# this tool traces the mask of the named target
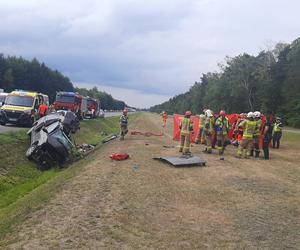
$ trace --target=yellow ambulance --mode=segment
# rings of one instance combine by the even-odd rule
[[[24,125],[31,126],[38,118],[38,111],[39,105],[43,102],[47,100],[48,102],[48,96],[40,93],[20,90],[16,90],[8,94],[6,98],[5,103],[0,110],[0,125],[4,125],[7,123],[11,123],[20,125]]]

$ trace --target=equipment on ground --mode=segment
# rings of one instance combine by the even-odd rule
[[[163,136],[164,134],[162,132],[160,133],[144,132],[137,131],[133,131],[132,130],[131,135],[142,135],[147,137],[154,136]]]
[[[129,155],[126,153],[112,153],[114,154],[110,155],[110,158],[113,160],[122,161],[120,160],[125,160],[129,158]]]
[[[200,158],[196,156],[184,157],[175,157],[169,156],[171,157],[163,157],[153,158],[153,159],[168,163],[174,166],[175,167],[182,167],[199,166],[204,166],[206,165],[206,161],[205,161]]]

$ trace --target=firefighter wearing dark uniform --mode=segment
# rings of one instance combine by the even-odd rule
[[[124,140],[125,135],[128,133],[128,117],[127,115],[128,111],[129,110],[125,109],[124,108],[123,113],[120,118],[120,140]]]
[[[265,160],[269,160],[269,145],[272,139],[272,132],[273,130],[272,125],[272,121],[271,123],[270,119],[267,119],[265,125],[264,123],[263,132],[263,146],[264,158]]]
[[[183,155],[189,155],[191,154],[190,149],[190,139],[191,135],[193,132],[193,121],[190,119],[191,115],[191,111],[186,111],[184,119],[181,122],[179,127],[180,129],[180,147],[179,152],[182,152]]]

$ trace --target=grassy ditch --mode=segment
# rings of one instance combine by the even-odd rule
[[[44,202],[48,200],[66,181],[76,174],[76,173],[87,159],[90,161],[94,154],[89,155],[87,158],[75,163],[71,167],[63,169],[54,168],[43,172],[37,170],[35,163],[27,160],[25,154],[30,142],[25,130],[12,133],[0,134],[0,224],[0,239],[10,230],[12,225],[17,223],[24,219],[27,214],[36,209]],[[117,133],[119,129],[118,122],[119,117],[112,117],[110,118],[84,121],[81,124],[81,128],[74,138],[77,144],[87,143],[90,144],[97,144],[108,134]]]

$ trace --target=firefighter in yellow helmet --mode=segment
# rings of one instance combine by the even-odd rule
[[[224,153],[224,152],[226,145],[225,145],[228,135],[230,127],[230,124],[228,119],[226,116],[226,112],[223,110],[221,110],[219,114],[219,116],[216,120],[215,124],[217,136],[217,148],[220,156],[221,155]]]
[[[238,158],[241,158],[243,155],[246,159],[247,158],[250,156],[250,151],[252,147],[253,141],[253,135],[255,134],[257,123],[254,119],[254,115],[253,112],[249,112],[247,115],[247,119],[240,123],[238,127],[242,127],[244,131],[243,134],[242,140],[238,148],[237,155]]]
[[[206,118],[204,114],[200,114],[199,119],[199,124],[198,133],[196,141],[196,144],[200,144],[198,143],[204,144],[205,138],[204,140],[204,135],[203,131],[204,133],[205,122],[205,118]]]
[[[212,153],[212,144],[214,125],[214,119],[213,114],[211,110],[207,109],[205,112],[206,119],[205,120],[204,132],[206,143],[206,149],[202,152],[210,154]]]
[[[180,129],[180,147],[179,152],[182,152],[183,156],[187,156],[191,155],[190,148],[190,138],[192,133],[193,135],[193,122],[190,117],[192,116],[191,111],[186,111],[184,119],[181,122],[179,127]]]

